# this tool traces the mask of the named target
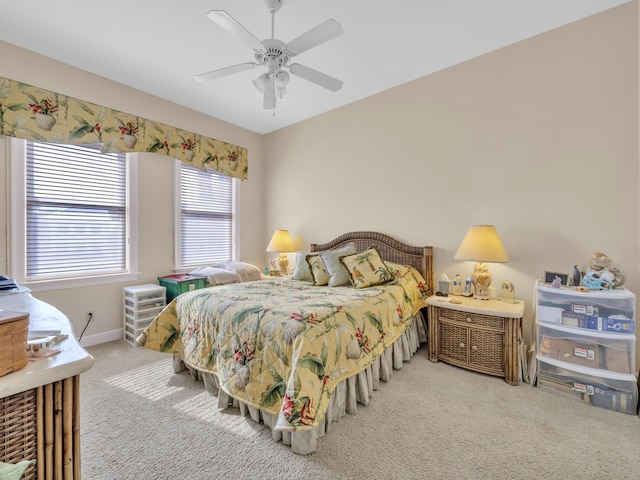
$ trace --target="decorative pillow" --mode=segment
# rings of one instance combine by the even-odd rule
[[[395,279],[394,275],[387,267],[375,247],[368,248],[368,250],[350,255],[341,257],[340,260],[349,271],[352,284],[355,288],[364,288],[379,285],[390,282]]]
[[[328,285],[329,277],[324,264],[322,260],[318,254],[311,254],[306,257],[310,270],[313,276],[314,285],[319,286]]]
[[[207,283],[211,286],[227,284],[238,283],[241,281],[240,276],[234,272],[216,267],[200,267],[191,271],[190,274],[207,277]]]
[[[406,265],[400,264],[393,262],[385,261],[385,263],[396,279],[402,278],[408,274],[410,270],[410,267]]]
[[[244,262],[238,262],[230,261],[228,262],[222,262],[214,264],[213,266],[219,268],[223,269],[228,270],[237,274],[242,282],[257,280],[262,280],[262,272],[254,265]]]
[[[299,252],[296,257],[296,262],[294,270],[292,277],[295,280],[307,281],[311,282],[315,281],[312,274],[308,263],[306,257],[312,253],[310,252]]]
[[[320,257],[324,264],[326,271],[329,276],[328,285],[333,287],[348,284],[350,281],[350,277],[349,272],[346,268],[340,261],[340,256],[350,255],[357,252],[356,247],[354,243],[350,243],[337,249],[323,251],[319,253]]]

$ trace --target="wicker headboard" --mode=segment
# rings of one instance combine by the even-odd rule
[[[377,232],[364,231],[360,232],[352,232],[344,234],[324,244],[311,244],[309,249],[313,252],[338,248],[348,243],[355,243],[357,251],[363,251],[374,245],[384,260],[401,264],[409,265],[415,268],[422,274],[428,285],[428,291],[430,295],[433,291],[433,249],[431,246],[419,247],[409,245],[401,242],[387,235]]]

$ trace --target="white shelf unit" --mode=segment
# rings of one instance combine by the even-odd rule
[[[538,378],[537,384],[540,388],[567,396],[592,405],[629,414],[637,414],[638,389],[635,365],[635,295],[625,288],[612,290],[579,292],[575,287],[554,288],[539,282],[536,286],[536,310]]]
[[[166,287],[153,284],[137,285],[123,288],[123,339],[135,346],[135,340],[151,322],[163,309],[166,305]]]

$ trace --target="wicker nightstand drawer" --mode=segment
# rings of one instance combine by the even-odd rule
[[[437,308],[437,314],[440,318],[455,322],[458,322],[466,325],[479,326],[483,326],[488,328],[500,330],[504,331],[505,327],[505,319],[500,317],[491,316],[454,310],[443,308]]]

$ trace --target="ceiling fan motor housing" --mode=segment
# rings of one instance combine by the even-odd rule
[[[265,3],[269,12],[279,11],[282,4],[282,0],[265,0]]]
[[[255,56],[256,61],[261,64],[269,64],[271,61],[271,66],[284,66],[290,61],[290,57],[287,51],[286,51],[284,42],[276,39],[267,39],[262,41],[265,50],[256,51]]]

